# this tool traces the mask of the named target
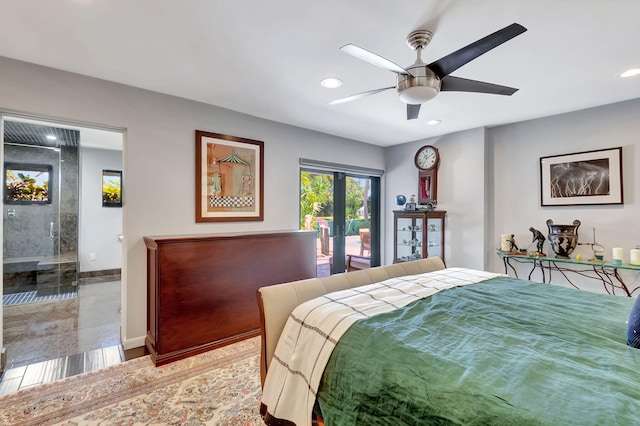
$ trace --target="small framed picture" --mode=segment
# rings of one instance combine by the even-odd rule
[[[112,170],[103,170],[102,175],[102,207],[122,207],[122,171]]]
[[[407,211],[415,211],[417,210],[417,206],[415,202],[408,202],[407,204],[406,202],[405,209]]]
[[[30,164],[14,163],[6,162],[5,168],[4,202],[7,204],[51,204],[52,169],[52,165]]]

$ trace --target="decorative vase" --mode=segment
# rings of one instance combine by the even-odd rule
[[[549,231],[548,238],[552,249],[556,255],[557,258],[568,259],[570,255],[576,247],[578,243],[578,229],[581,223],[579,220],[574,220],[572,225],[554,225],[552,220],[548,219],[546,222]]]

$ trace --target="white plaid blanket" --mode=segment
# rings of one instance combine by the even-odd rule
[[[417,300],[428,297],[444,289],[476,283],[504,275],[461,268],[449,268],[443,270],[416,275],[393,278],[385,281],[328,294],[301,304],[292,313],[287,321],[270,364],[263,390],[262,402],[271,416],[293,422],[298,426],[310,426],[312,412],[318,388],[324,369],[335,346],[340,338],[355,321],[403,307]]]

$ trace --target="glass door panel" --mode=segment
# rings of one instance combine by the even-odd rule
[[[61,129],[39,124],[6,118],[3,122],[4,136],[3,151],[4,155],[5,195],[3,199],[3,261],[4,265],[3,288],[5,304],[17,304],[45,300],[64,294],[75,295],[77,288],[78,162],[77,131],[64,131],[67,138],[62,144],[56,135],[62,136]]]
[[[3,252],[4,270],[4,281],[3,288],[4,294],[23,293],[33,293],[37,295],[50,294],[57,291],[58,272],[52,266],[59,248],[56,239],[59,216],[59,203],[53,192],[58,186],[57,182],[60,159],[59,150],[5,143],[4,147],[6,196],[4,200],[4,248]]]
[[[319,277],[355,269],[363,269],[374,265],[379,265],[380,259],[377,248],[379,244],[379,227],[377,218],[379,210],[379,178],[363,176],[349,175],[339,172],[327,172],[302,170],[300,176],[301,187],[300,194],[300,229],[315,230],[317,234],[317,273]]]
[[[300,197],[300,229],[316,231],[317,276],[330,276],[333,272],[334,203],[334,173],[325,173],[306,171],[301,171],[300,178],[301,182]]]
[[[362,269],[370,267],[372,247],[371,242],[371,225],[372,221],[371,190],[371,179],[367,177],[349,176],[348,174],[345,178],[345,209],[344,213],[345,221],[345,244],[346,266],[347,270]]]

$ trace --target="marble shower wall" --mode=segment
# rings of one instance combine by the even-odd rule
[[[78,224],[79,202],[79,155],[77,147],[61,147],[62,169],[61,190],[60,227],[60,236],[59,240],[61,256],[73,255],[74,259],[77,255],[78,243]]]

